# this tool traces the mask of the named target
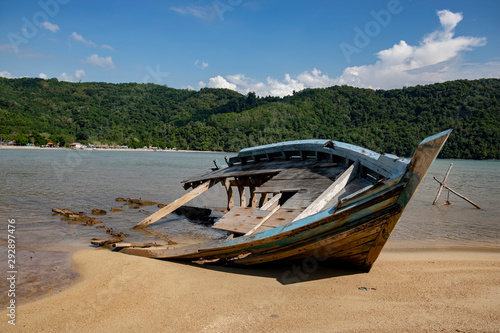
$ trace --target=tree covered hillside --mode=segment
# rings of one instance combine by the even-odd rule
[[[295,139],[326,138],[353,143],[376,151],[410,156],[418,143],[427,136],[452,127],[454,131],[440,156],[448,158],[498,159],[500,135],[500,79],[463,80],[391,90],[376,90],[339,86],[327,88],[307,89],[283,98],[274,97],[258,98],[253,92],[245,96],[227,89],[203,89],[199,91],[180,90],[153,84],[72,83],[30,78],[12,79],[0,78],[0,137],[4,140],[15,140],[22,145],[31,142],[42,145],[50,141],[66,145],[74,141],[126,145],[133,147],[153,146],[183,149],[236,151],[245,147]]]

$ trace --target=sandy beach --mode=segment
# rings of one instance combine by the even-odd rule
[[[6,315],[0,324],[0,331],[37,332],[44,331],[57,332],[289,332],[500,332],[500,254],[498,250],[480,251],[424,251],[384,250],[369,274],[323,267],[313,270],[296,270],[298,264],[275,267],[248,268],[226,267],[178,263],[137,257],[102,249],[86,249],[73,254],[74,268],[80,275],[79,280],[63,291],[17,306],[15,327],[7,323]]]

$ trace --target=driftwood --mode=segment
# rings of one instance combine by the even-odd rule
[[[93,245],[102,246],[117,243],[121,242],[123,240],[120,238],[116,238],[100,239],[94,238],[91,240],[91,244]]]
[[[94,215],[106,215],[107,213],[106,211],[101,209],[95,208],[96,209],[92,209],[91,214]]]
[[[135,204],[141,206],[148,206],[157,205],[160,203],[156,202],[147,200],[132,198],[126,198],[118,197],[120,198],[116,198],[115,201],[120,202],[125,202],[129,204]]]
[[[160,247],[162,246],[161,244],[153,243],[132,243],[118,242],[120,243],[116,243],[112,244],[112,247],[115,248],[127,248],[131,247],[142,248],[156,247]]]
[[[57,214],[67,216],[65,217],[69,217],[69,215],[72,215],[79,214],[67,209],[52,208],[52,211]]]

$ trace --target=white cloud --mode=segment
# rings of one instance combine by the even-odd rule
[[[211,20],[215,18],[216,14],[214,6],[207,6],[203,7],[195,6],[188,6],[186,7],[171,7],[170,9],[181,15],[191,15],[204,20]]]
[[[1,71],[0,73],[0,77],[9,78],[14,78],[14,77],[10,72],[6,71]]]
[[[45,21],[47,22],[43,22],[42,25],[43,28],[52,32],[55,33],[60,30],[59,26],[55,24],[49,23],[51,22]]]
[[[76,74],[70,75],[64,72],[57,78],[61,81],[65,81],[72,82],[79,81],[85,77],[86,75],[84,71],[85,70],[76,70],[75,73]]]
[[[100,57],[96,54],[93,54],[86,59],[86,62],[91,64],[94,65],[102,67],[104,69],[110,70],[115,68],[115,66],[112,60],[112,56],[104,57]]]
[[[200,69],[205,69],[209,66],[208,63],[205,62],[200,60],[196,60],[194,63],[194,67],[195,66]]]
[[[42,72],[43,73],[39,73],[38,77],[47,80],[45,79],[49,79],[48,78],[47,74],[46,74]]]
[[[105,44],[101,45],[102,50],[103,49],[106,49],[111,51],[115,51],[116,50],[112,47],[106,44]]]
[[[91,41],[86,39],[81,35],[80,35],[75,32],[74,31],[71,35],[71,37],[75,40],[83,43],[89,46],[97,47],[97,44]]]
[[[285,96],[308,87],[326,87],[336,85],[349,85],[359,87],[382,89],[388,89],[447,81],[464,78],[471,79],[486,77],[500,77],[500,62],[495,61],[482,64],[469,64],[464,62],[462,57],[463,51],[469,51],[486,44],[486,39],[481,37],[455,37],[454,29],[463,17],[461,13],[454,13],[448,10],[442,10],[437,12],[441,24],[441,28],[426,35],[418,45],[409,45],[403,40],[388,49],[382,50],[377,53],[378,60],[373,64],[360,66],[347,67],[339,77],[331,77],[315,68],[311,71],[306,71],[293,78],[287,73],[282,81],[268,77],[265,83],[248,78],[243,74],[229,75],[224,78],[220,76],[210,79],[208,86],[222,86],[245,94],[253,90],[258,96]]]
[[[219,75],[217,76],[209,79],[209,82],[207,86],[210,88],[225,88],[233,90],[237,90],[237,86],[234,84],[230,83],[225,79],[221,76]]]

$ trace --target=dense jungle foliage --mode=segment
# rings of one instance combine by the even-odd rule
[[[197,150],[237,151],[245,147],[295,139],[325,138],[352,143],[374,150],[409,157],[422,138],[449,128],[455,129],[439,157],[473,159],[498,159],[500,135],[500,79],[462,80],[390,90],[377,90],[340,86],[304,90],[283,98],[273,97],[259,98],[252,92],[245,96],[231,90],[206,88],[196,91],[175,89],[160,85],[131,83],[116,84],[92,82],[73,83],[31,78],[10,79],[0,78],[0,140],[14,140],[19,144],[31,144],[43,145],[50,141],[60,145],[68,145],[74,141],[97,144],[124,145],[131,147],[153,146]]]

